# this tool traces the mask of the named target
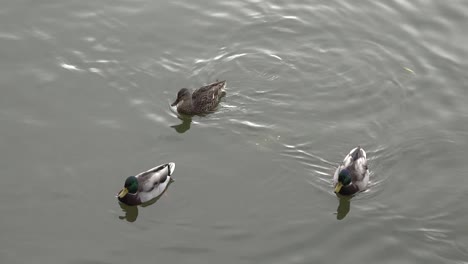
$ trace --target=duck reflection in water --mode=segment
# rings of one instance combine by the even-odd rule
[[[187,116],[178,116],[178,117],[182,122],[181,124],[170,126],[176,130],[176,132],[181,133],[181,134],[184,133],[190,129],[192,120],[191,117]]]
[[[137,220],[139,212],[139,206],[130,206],[123,203],[119,202],[119,205],[124,213],[126,214],[123,216],[119,216],[119,219],[128,221],[129,222],[134,222]],[[163,194],[159,196],[154,199],[140,205],[142,207],[146,207],[155,204],[162,196],[166,194],[167,189]]]
[[[119,204],[123,212],[125,212],[125,215],[123,216],[119,216],[119,219],[124,220],[124,219],[129,222],[135,222],[138,216],[138,207],[136,206],[129,206],[119,202]]]
[[[349,212],[350,210],[350,203],[352,196],[343,196],[338,194],[337,196],[339,200],[339,204],[337,210],[337,220],[341,220],[345,218]]]

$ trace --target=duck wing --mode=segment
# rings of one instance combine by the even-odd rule
[[[353,181],[362,181],[368,173],[368,169],[367,162],[366,153],[361,147],[357,147],[351,151],[349,155],[350,155],[352,160],[352,164],[351,168]]]
[[[139,184],[139,192],[150,192],[160,184],[166,182],[168,176],[171,176],[175,168],[175,163],[166,163],[168,164],[163,164],[153,168],[147,171],[143,172],[136,176],[138,180]]]
[[[225,80],[223,81],[218,81],[201,87],[196,90],[192,93],[192,100],[196,100],[202,97],[206,97],[207,95],[213,97],[213,95],[218,95],[221,89],[224,88],[226,82]]]
[[[352,156],[353,158],[353,163],[351,168],[352,180],[353,184],[352,185],[356,186],[357,189],[361,191],[365,189],[367,186],[369,179],[369,172],[367,162],[366,153],[362,148],[358,147],[355,151]]]

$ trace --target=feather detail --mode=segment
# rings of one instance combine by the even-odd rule
[[[333,179],[334,187],[338,184],[339,175],[343,170],[347,170],[351,176],[351,182],[348,186],[344,186],[340,189],[339,193],[343,195],[351,195],[357,192],[365,190],[367,186],[369,179],[369,173],[367,163],[367,159],[366,152],[362,148],[358,146],[350,151],[345,157],[342,163],[336,170],[334,174]]]
[[[138,191],[134,194],[129,193],[123,197],[118,199],[119,201],[128,205],[138,205],[147,202],[156,198],[160,197],[168,187],[171,182],[173,181],[172,177],[175,167],[175,163],[171,162],[157,166],[139,174],[135,176],[138,182]]]
[[[183,101],[181,102],[183,103],[177,104],[177,111],[182,114],[191,115],[204,114],[209,113],[214,111],[218,105],[220,100],[224,94],[223,95],[223,90],[226,85],[226,81],[218,81],[213,83],[203,86],[197,89],[191,93],[187,90],[189,92],[185,92],[181,93],[179,90],[178,97],[175,102]],[[179,94],[183,94],[183,98],[179,98]]]

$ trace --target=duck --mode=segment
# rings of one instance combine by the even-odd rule
[[[201,87],[192,92],[188,88],[183,88],[179,90],[176,100],[171,104],[172,107],[176,106],[177,112],[184,115],[200,115],[209,113],[214,111],[218,105],[221,98],[225,95],[225,91],[223,90],[226,86],[226,80],[221,81],[217,81],[207,85]]]
[[[174,180],[172,175],[175,169],[175,163],[171,162],[154,167],[135,176],[129,176],[125,181],[124,186],[116,196],[119,202],[131,206],[141,205],[161,196],[165,192],[168,187]]]
[[[366,189],[369,179],[369,172],[367,162],[367,158],[365,150],[359,146],[351,150],[345,157],[342,163],[336,170],[334,174],[333,180],[334,186],[334,193],[342,195],[352,195],[358,192],[364,191]]]

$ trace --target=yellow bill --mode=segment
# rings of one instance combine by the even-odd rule
[[[334,191],[335,193],[339,193],[339,192],[343,186],[344,185],[340,182],[338,182],[336,186]]]
[[[124,188],[119,192],[118,197],[121,198],[122,198],[126,196],[128,192],[128,189],[126,188]]]

